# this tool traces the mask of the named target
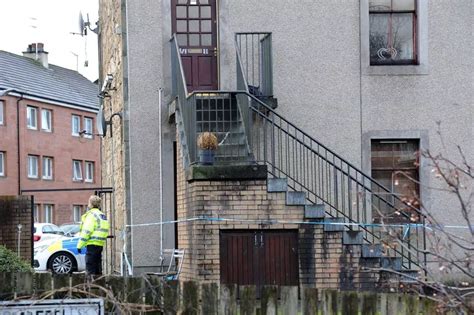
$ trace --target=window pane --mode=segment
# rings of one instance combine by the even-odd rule
[[[178,4],[187,4],[187,1],[189,0],[178,0]]]
[[[212,44],[212,38],[211,34],[205,34],[201,35],[201,45],[204,46],[211,46]]]
[[[4,153],[2,152],[0,152],[0,176],[4,176]]]
[[[43,108],[42,113],[42,121],[41,126],[42,130],[47,131],[51,131],[51,111],[49,110],[44,110]]]
[[[80,129],[80,117],[75,115],[73,115],[72,118],[72,134],[75,135],[79,135]]]
[[[415,0],[393,0],[392,8],[393,10],[404,11],[414,11],[415,9]]]
[[[212,28],[211,30],[211,20],[202,20],[201,23],[201,32],[211,32]]]
[[[189,32],[199,32],[199,20],[190,20],[189,23]]]
[[[369,10],[372,11],[390,11],[391,9],[391,1],[393,0],[370,0],[369,3]]]
[[[0,125],[3,125],[4,123],[4,102],[2,101],[0,101]]]
[[[390,14],[370,14],[370,59],[371,63],[382,61],[390,59],[391,52],[388,48],[388,33],[389,29],[388,26]]]
[[[198,2],[202,5],[203,4],[208,4],[209,3],[208,0],[201,0]]]
[[[209,6],[205,6],[201,7],[201,18],[211,18],[211,7]]]
[[[32,107],[27,107],[27,127],[31,129],[37,129],[37,113],[36,108]]]
[[[37,178],[38,176],[38,157],[36,156],[30,156],[32,155],[28,156],[28,177],[33,178]]]
[[[199,46],[199,35],[197,34],[192,34],[190,35],[189,36],[189,45],[192,46]]]
[[[187,21],[185,20],[177,20],[177,32],[187,32]]]
[[[189,8],[188,6],[189,12],[189,18],[199,18],[199,7],[195,6],[190,6]]]
[[[176,9],[176,17],[179,18],[187,18],[186,7],[184,6],[177,6]]]
[[[188,46],[187,37],[187,35],[183,34],[178,34],[177,37],[179,46]]]
[[[409,13],[404,14],[392,14],[392,40],[393,38],[392,46],[396,51],[396,55],[394,59],[403,60],[411,60],[414,58],[413,51],[413,14]]]

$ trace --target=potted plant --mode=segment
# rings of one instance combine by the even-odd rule
[[[199,149],[199,160],[200,164],[207,165],[211,165],[214,163],[214,159],[215,151],[218,147],[218,141],[217,137],[214,133],[210,132],[203,132],[198,136],[197,143]]]

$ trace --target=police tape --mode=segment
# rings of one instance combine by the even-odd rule
[[[329,225],[336,226],[340,225],[347,226],[372,227],[389,228],[423,228],[431,230],[454,229],[469,229],[469,226],[455,225],[444,225],[440,224],[434,225],[430,224],[410,223],[387,224],[383,223],[372,223],[350,222],[313,221],[276,220],[272,219],[267,220],[263,219],[258,220],[234,218],[211,217],[203,216],[202,216],[160,222],[148,223],[131,224],[124,226],[128,228],[153,226],[157,226],[169,224],[185,223],[198,221],[213,222],[233,222],[254,224],[263,225],[289,224],[312,225]],[[473,225],[471,229],[474,229]]]

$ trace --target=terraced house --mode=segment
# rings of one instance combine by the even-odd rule
[[[34,222],[43,222],[59,224],[74,222],[78,222],[87,205],[88,198],[91,193],[87,189],[101,186],[100,151],[100,138],[96,136],[95,120],[98,110],[98,86],[75,71],[48,63],[48,53],[40,42],[29,45],[22,56],[0,50],[0,195],[34,195]]]
[[[412,0],[282,1],[179,0],[154,1],[100,1],[101,78],[113,77],[113,83],[101,105],[114,136],[103,138],[104,185],[115,187],[116,233],[126,230],[125,246],[116,238],[115,267],[125,269],[136,274],[157,270],[167,248],[183,248],[185,252],[180,278],[225,283],[248,284],[312,285],[319,288],[372,288],[390,284],[394,274],[384,274],[383,269],[392,270],[407,278],[423,277],[428,262],[435,259],[423,251],[427,246],[424,211],[431,211],[444,224],[458,224],[462,221],[452,196],[428,188],[439,185],[427,159],[420,152],[426,151],[451,153],[459,145],[471,160],[473,145],[473,110],[472,1]],[[214,165],[204,165],[197,140],[206,131],[217,136]],[[444,144],[438,134],[439,121],[444,139]]]

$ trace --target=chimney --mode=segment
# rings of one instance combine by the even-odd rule
[[[23,56],[37,61],[41,63],[43,67],[48,68],[48,54],[49,53],[44,50],[44,44],[42,43],[32,43],[34,44],[29,44],[27,50],[23,52]]]

